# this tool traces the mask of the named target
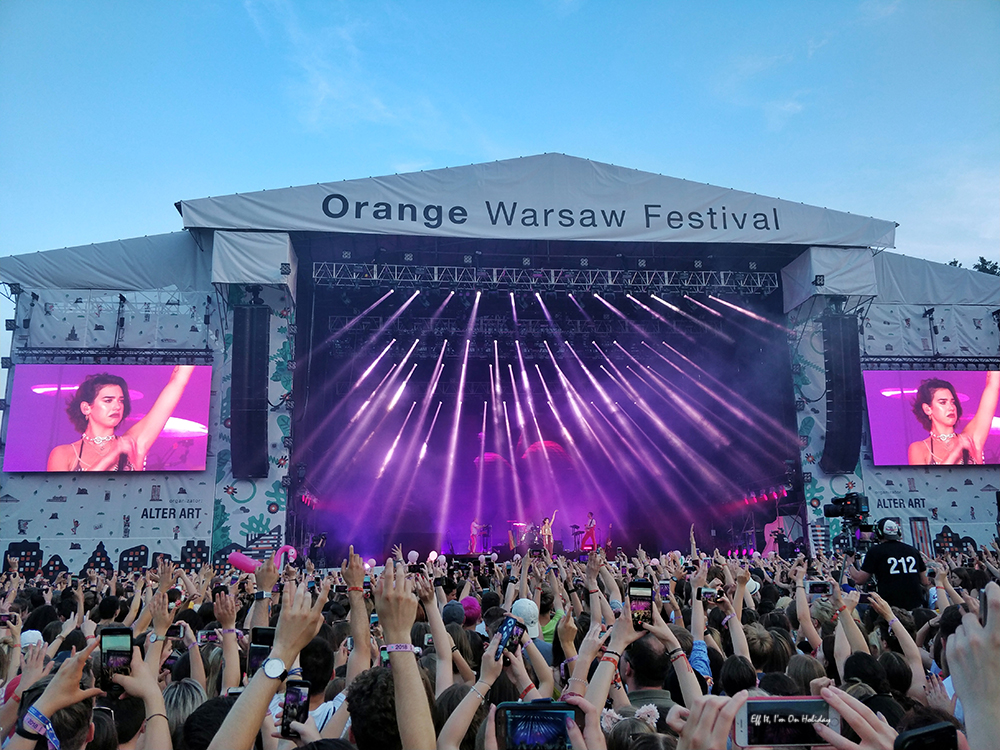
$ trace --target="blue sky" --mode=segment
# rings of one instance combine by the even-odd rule
[[[284,2],[280,0],[136,2],[5,0],[0,4],[0,256],[177,230],[182,226],[173,202],[186,199],[481,162],[552,151],[896,221],[898,252],[939,261],[997,258],[1000,229],[1000,2],[761,2],[661,3],[535,2]]]

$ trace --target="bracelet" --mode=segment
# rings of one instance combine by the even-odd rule
[[[476,687],[477,684],[479,684],[478,681],[474,685],[470,687],[470,691],[475,693],[480,699],[480,704],[484,703],[487,699],[485,695],[479,691]]]
[[[683,653],[683,649],[682,647],[678,647],[669,651],[667,655],[672,658],[676,655],[680,653]]]
[[[609,654],[613,654],[615,656],[619,658],[621,657],[621,654],[613,650],[609,649],[605,649],[604,653],[605,655]]]
[[[599,593],[599,589],[594,589],[596,590],[588,590],[588,593],[591,595],[597,594]]]
[[[412,643],[399,643],[395,644],[386,644],[384,647],[387,652],[407,652],[414,653],[414,647]]]
[[[893,623],[898,623],[899,621],[897,617],[893,617],[892,619],[888,621],[887,625],[891,630]]]
[[[584,684],[588,684],[587,680],[581,677],[571,676],[567,682],[567,685],[569,682],[576,681],[583,682]]]
[[[235,628],[226,628],[221,630],[222,634],[237,634],[241,631]]]
[[[727,623],[735,616],[735,613],[730,613],[723,619],[722,623],[722,627],[726,627]]]
[[[459,650],[456,644],[451,647],[451,652],[454,653],[458,651]]]
[[[95,635],[88,635],[90,636],[86,636],[86,640],[88,641],[97,639],[97,636]]]
[[[151,719],[157,717],[161,717],[169,721],[168,717],[163,713],[155,713],[146,717],[145,719],[147,722]]]
[[[529,684],[524,689],[519,696],[518,700],[521,701],[525,698],[532,689],[534,689],[534,684],[529,682]]]
[[[350,592],[355,591],[362,592],[364,591],[363,587],[355,586],[349,586],[346,591]]]
[[[26,739],[31,740],[36,742],[44,737],[43,735],[32,732],[24,728],[22,724],[18,723],[15,730],[16,734]]]
[[[600,659],[601,662],[605,662],[610,663],[617,666],[619,659],[605,656]]]
[[[681,653],[675,655],[670,658],[671,663],[675,662],[676,661],[681,658],[687,658],[685,653],[682,650]]]

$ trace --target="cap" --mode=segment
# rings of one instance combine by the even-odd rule
[[[533,600],[524,598],[515,601],[511,608],[511,614],[523,621],[527,634],[533,639],[540,637],[539,618],[539,611],[537,606]]]
[[[466,615],[462,604],[457,601],[449,601],[442,610],[442,617],[445,625],[452,623],[460,625],[464,625]]]
[[[43,637],[41,632],[36,630],[26,630],[21,633],[20,644],[22,649],[35,645],[43,641]]]
[[[898,540],[902,538],[902,531],[900,525],[895,521],[891,519],[883,519],[879,524],[880,535],[883,539]]]

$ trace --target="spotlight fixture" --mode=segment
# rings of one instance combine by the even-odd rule
[[[17,330],[17,321],[14,319],[5,319],[5,331],[13,331]]]
[[[8,285],[11,293],[15,295],[21,294],[23,290],[22,286],[18,283],[15,282]]]
[[[530,267],[531,263],[531,259],[528,257],[523,257],[521,262],[523,267]]]
[[[293,446],[293,439],[290,435],[286,435],[282,437],[282,444],[284,448],[291,450]]]
[[[291,267],[290,263],[282,262],[279,268],[281,275],[286,276],[291,275]]]
[[[404,262],[411,262],[414,260],[414,256],[412,252],[407,252],[403,254],[403,258]]]
[[[581,267],[585,268],[589,267],[589,259],[587,258],[581,258],[579,262]]]
[[[811,283],[815,286],[820,287],[825,286],[825,275],[821,274],[817,274]]]
[[[926,319],[927,318],[933,318],[935,312],[935,308],[928,308],[922,313],[922,317]]]
[[[341,258],[344,260],[350,260],[352,257],[352,252],[349,250],[343,250],[341,254]]]
[[[12,365],[12,361],[10,357],[2,357],[0,360],[0,369],[9,369]]]
[[[292,477],[286,474],[281,477],[280,483],[283,488],[288,488],[292,486]]]

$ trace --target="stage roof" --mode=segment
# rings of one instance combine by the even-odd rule
[[[606,164],[561,154],[546,154],[473,165],[178,202],[185,229],[202,229],[325,232],[477,238],[637,242],[740,243],[893,248],[896,223]]]

